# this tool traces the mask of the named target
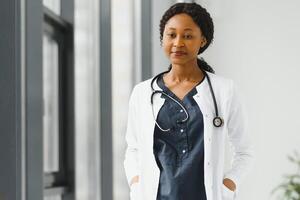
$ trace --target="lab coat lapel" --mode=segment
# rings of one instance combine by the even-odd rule
[[[145,114],[143,118],[142,125],[145,129],[143,131],[143,139],[147,148],[148,153],[152,155],[153,151],[153,136],[155,128],[155,120],[157,117],[158,113],[160,109],[164,103],[165,99],[161,97],[161,93],[156,93],[153,97],[153,105],[151,105],[151,100],[150,100],[152,92],[152,90],[149,82],[149,89],[147,89],[145,94],[147,97],[147,104],[140,105],[143,107],[143,111]],[[161,90],[157,84],[154,80],[153,86],[154,90]],[[154,112],[154,117],[153,115]]]
[[[202,83],[197,86],[196,87],[197,92],[193,97],[196,102],[200,108],[201,111],[204,117],[211,116],[214,114],[214,107],[213,100],[211,95],[207,78],[205,78],[205,79]]]
[[[211,168],[207,166],[207,163],[211,162],[212,147],[210,142],[212,137],[212,120],[214,116],[214,107],[212,97],[210,91],[208,82],[206,78],[201,84],[196,87],[198,93],[193,96],[193,97],[196,102],[198,105],[203,115],[204,129],[204,154],[205,152],[204,159],[204,176],[205,184],[207,199],[212,199],[213,194],[212,193],[211,186],[212,188],[213,179],[212,181],[213,176]]]
[[[159,181],[160,171],[156,163],[155,158],[153,152],[153,144],[155,124],[154,118],[156,119],[159,111],[164,103],[165,99],[161,97],[161,93],[156,93],[153,97],[153,105],[151,105],[151,101],[150,98],[153,91],[152,90],[150,86],[151,83],[149,83],[149,90],[147,89],[147,93],[145,93],[149,100],[147,104],[147,107],[146,105],[142,105],[144,109],[145,114],[145,118],[143,118],[142,126],[143,128],[143,133],[145,133],[143,136],[143,150],[145,157],[143,157],[144,162],[145,166],[149,167],[150,171],[145,170],[144,176],[144,180],[147,180],[147,185],[144,187],[151,188],[151,195],[149,195],[149,199],[155,199],[157,193]],[[154,90],[161,90],[161,88],[157,85],[156,81],[154,81],[153,86]],[[152,108],[154,112],[154,116],[153,118]],[[146,169],[148,168],[144,168],[142,169]]]
[[[156,93],[153,97],[153,105],[155,120],[157,117],[157,115],[160,109],[164,103],[165,102],[165,98],[163,98],[161,97],[161,93]],[[154,91],[155,90],[160,90],[160,91],[162,90],[158,85],[156,81],[158,79],[156,79],[153,84]]]

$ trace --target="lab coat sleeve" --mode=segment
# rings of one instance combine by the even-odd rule
[[[138,145],[138,141],[137,137],[138,129],[137,124],[138,126],[137,107],[136,109],[138,101],[137,90],[137,86],[135,86],[132,91],[129,101],[129,105],[127,122],[127,126],[125,135],[125,139],[127,144],[126,153],[125,151],[124,167],[127,180],[129,186],[133,177],[140,174],[140,170],[138,164],[138,152],[139,150]]]
[[[225,173],[224,178],[228,178],[234,181],[236,185],[236,192],[237,192],[242,181],[245,175],[249,172],[253,165],[254,158],[253,145],[250,139],[249,134],[249,130],[247,126],[247,117],[245,114],[245,108],[241,101],[237,88],[233,81],[231,81],[231,95],[229,96],[228,107],[229,108],[228,113],[228,119],[227,123],[229,140],[230,145],[233,151],[233,155],[231,163],[231,168]]]

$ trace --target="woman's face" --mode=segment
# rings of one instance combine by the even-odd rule
[[[165,53],[170,60],[172,64],[184,64],[196,59],[198,54],[199,49],[205,45],[206,41],[199,27],[193,20],[189,15],[182,13],[183,14],[178,14],[170,18],[166,24],[163,35],[162,44]]]

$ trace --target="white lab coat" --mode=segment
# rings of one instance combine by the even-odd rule
[[[224,125],[218,128],[214,127],[212,122],[215,115],[215,110],[208,83],[207,78],[200,84],[196,87],[197,93],[193,97],[203,113],[204,127],[204,177],[207,200],[232,200],[237,199],[240,184],[243,178],[250,168],[253,162],[253,148],[248,135],[243,107],[238,96],[236,88],[232,80],[221,77],[208,72],[216,98],[220,115],[224,120]],[[127,148],[125,153],[124,166],[128,184],[134,176],[139,175],[139,182],[132,185],[130,189],[130,194],[131,200],[156,200],[160,171],[156,163],[153,151],[153,136],[155,124],[153,117],[150,99],[152,91],[150,85],[152,78],[135,85],[131,94],[129,102],[128,119],[126,133]],[[225,172],[224,169],[224,151],[226,134],[227,134],[234,154],[230,170]],[[160,97],[160,94],[155,94],[153,107],[155,116],[156,117],[165,99]],[[233,192],[223,185],[223,178],[228,178],[234,181],[237,189]],[[157,90],[161,90],[155,80],[152,87]]]

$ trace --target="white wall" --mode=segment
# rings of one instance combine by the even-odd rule
[[[300,2],[296,0],[281,1],[277,0],[229,0],[225,1],[217,0],[213,1],[197,1],[208,6],[208,10],[212,12],[215,24],[215,39],[213,44],[203,56],[216,70],[217,74],[234,79],[238,85],[248,112],[250,129],[255,146],[256,156],[255,166],[243,184],[239,199],[245,200],[262,199],[260,200],[275,199],[275,196],[270,196],[271,190],[276,186],[281,183],[283,174],[293,173],[297,170],[287,159],[287,155],[292,153],[295,148],[300,152],[300,134],[299,121],[300,105],[299,79],[300,67],[299,55],[300,49]]]

